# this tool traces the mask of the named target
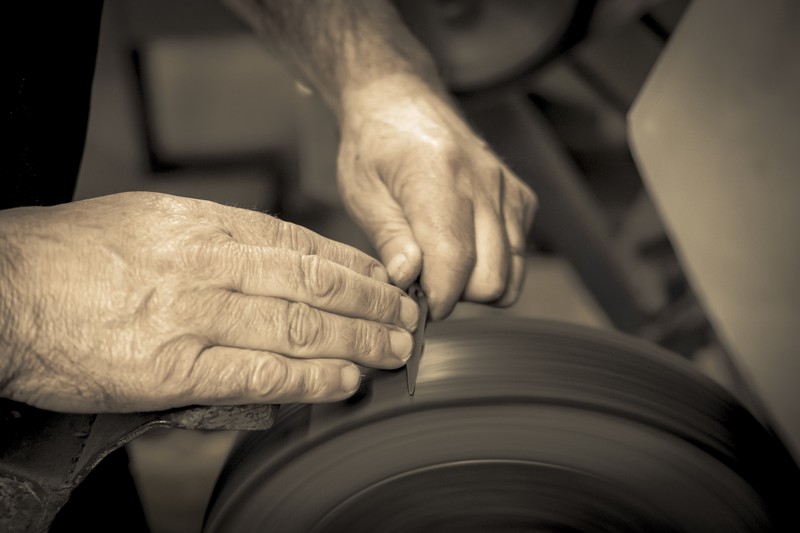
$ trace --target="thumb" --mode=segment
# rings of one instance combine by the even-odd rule
[[[345,205],[353,218],[365,232],[378,253],[381,261],[385,266],[392,283],[404,290],[419,278],[422,268],[422,253],[401,207],[384,187],[380,187],[369,195],[345,195]]]
[[[408,225],[403,220],[403,224],[385,224],[384,234],[388,236],[383,238],[383,245],[378,247],[379,255],[387,270],[391,281],[399,287],[405,290],[419,277],[422,269],[421,251],[414,238]]]

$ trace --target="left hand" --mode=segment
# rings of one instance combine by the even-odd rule
[[[319,236],[306,229],[260,213],[193,199],[153,193],[130,192],[50,207],[26,207],[0,211],[0,396],[60,412],[136,412],[192,405],[339,401],[356,392],[361,374],[355,363],[377,368],[399,368],[411,355],[412,337],[418,318],[418,306],[401,290],[386,283],[388,276],[378,261],[350,247]]]
[[[387,269],[392,282],[404,289],[418,277],[428,297],[432,319],[446,318],[459,299],[505,306],[513,304],[519,296],[524,276],[524,254],[527,232],[531,224],[536,205],[536,196],[470,129],[444,95],[435,92],[424,84],[398,77],[372,83],[351,93],[343,102],[341,118],[341,144],[338,159],[338,182],[346,208],[366,232]]]

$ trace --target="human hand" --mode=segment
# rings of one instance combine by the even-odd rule
[[[443,95],[435,93],[423,83],[415,83],[400,74],[351,91],[342,101],[340,150],[338,160],[338,183],[345,204],[349,212],[365,231],[385,264],[392,282],[404,288],[421,275],[421,284],[428,297],[432,319],[445,318],[459,299],[508,306],[517,300],[524,277],[524,253],[527,232],[531,224],[536,205],[536,196],[468,127]]]
[[[154,410],[192,404],[225,404],[335,401],[351,395],[360,383],[357,363],[378,368],[399,368],[409,356],[419,308],[403,291],[388,284],[385,269],[370,256],[299,227],[259,213],[196,200],[151,193],[127,193],[53,207],[0,210],[0,385],[0,395],[42,408],[68,412],[86,412]]]

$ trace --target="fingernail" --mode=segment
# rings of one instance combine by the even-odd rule
[[[399,282],[405,279],[408,275],[409,262],[404,254],[398,254],[390,260],[386,267],[389,274],[393,281]]]
[[[384,283],[388,283],[389,279],[388,275],[385,268],[381,265],[373,265],[371,272],[371,277],[376,280]]]
[[[356,391],[360,382],[360,372],[356,366],[352,365],[347,365],[341,369],[341,385],[344,392],[350,394]]]
[[[413,299],[408,296],[403,296],[401,299],[401,305],[400,318],[403,325],[412,331],[416,329],[419,321],[419,306]]]
[[[389,334],[392,352],[394,356],[404,362],[410,357],[413,343],[413,338],[411,334],[403,330],[391,330]]]

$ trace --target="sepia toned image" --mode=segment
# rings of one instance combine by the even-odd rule
[[[800,531],[800,282],[800,32],[800,4],[787,0],[97,0],[72,2],[10,0],[3,7],[3,161],[0,182],[0,532],[122,531],[163,533],[238,532],[788,532]]]

